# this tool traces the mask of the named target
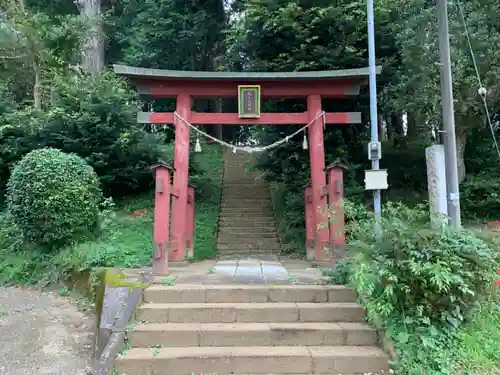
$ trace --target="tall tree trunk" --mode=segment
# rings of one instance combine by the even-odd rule
[[[462,132],[457,129],[456,136],[456,143],[457,159],[458,179],[460,184],[463,181],[466,175],[466,171],[464,157],[467,138],[465,132]]]
[[[220,124],[216,124],[218,125],[214,125],[214,135],[217,139],[222,140],[223,135],[222,130],[222,125]],[[216,101],[216,105],[215,112],[218,113],[222,113],[223,109],[223,99],[221,98],[217,98]]]
[[[391,126],[393,134],[394,135],[402,135],[404,134],[403,127],[403,123],[402,119],[401,114],[392,114],[391,117],[390,122],[391,120]]]
[[[390,116],[385,116],[384,119],[386,126],[386,138],[390,140],[391,139],[393,138],[393,130],[391,121]]]
[[[42,106],[41,93],[41,83],[40,68],[35,62],[34,66],[35,80],[33,88],[33,90],[34,108],[37,110],[41,110]]]
[[[89,28],[89,32],[88,39],[85,44],[82,53],[82,69],[87,72],[95,74],[101,72],[104,68],[104,37],[101,16],[101,0],[75,0],[75,3],[79,9],[82,16]]]
[[[414,113],[407,113],[407,134],[406,134],[409,139],[413,139],[417,138],[418,134],[418,130],[417,119]]]

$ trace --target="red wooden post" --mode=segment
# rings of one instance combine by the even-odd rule
[[[195,187],[192,185],[188,185],[187,209],[186,220],[186,245],[187,257],[194,258],[194,242],[195,220]]]
[[[170,210],[170,203],[171,187],[170,180],[172,168],[168,164],[161,163],[151,167],[155,174],[155,196],[154,219],[153,248],[153,258],[152,262],[153,268],[154,275],[168,275],[169,232]]]
[[[187,211],[188,181],[189,155],[189,139],[190,127],[178,117],[175,121],[174,167],[175,168],[174,179],[174,192],[172,224],[172,247],[169,260],[173,262],[182,262],[185,258],[186,219]],[[190,121],[191,113],[191,96],[186,94],[178,94],[177,99],[176,111],[185,121]]]
[[[312,189],[311,184],[307,184],[305,188],[305,215],[306,237],[306,252],[307,260],[312,261],[314,260],[314,237],[315,233],[314,222],[314,212],[312,204]]]
[[[343,180],[344,170],[348,168],[339,162],[337,161],[327,166],[328,182],[329,210],[330,240],[330,247],[333,257],[333,262],[343,258],[345,249],[345,229],[343,200],[344,196],[344,187]]]
[[[320,116],[308,127],[309,141],[309,150],[311,174],[312,196],[312,201],[314,216],[315,239],[314,244],[315,263],[326,265],[330,263],[331,257],[328,251],[329,241],[329,233],[327,213],[327,198],[325,168],[324,142],[323,135],[323,121]],[[317,95],[309,95],[307,98],[307,108],[309,121],[314,120],[322,112],[321,96]]]

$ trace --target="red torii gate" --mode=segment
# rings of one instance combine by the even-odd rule
[[[163,70],[114,65],[115,73],[130,78],[136,86],[139,95],[147,95],[157,98],[177,98],[176,112],[183,119],[190,123],[198,125],[220,124],[225,125],[288,125],[293,124],[304,125],[312,121],[308,128],[311,175],[311,204],[316,208],[313,212],[311,220],[316,228],[313,257],[317,263],[327,262],[331,257],[323,250],[330,243],[330,229],[328,225],[317,226],[321,223],[327,223],[326,211],[328,190],[325,172],[325,159],[323,135],[323,124],[347,125],[361,122],[360,112],[342,113],[326,113],[322,116],[322,98],[338,98],[353,97],[359,95],[361,85],[366,83],[369,73],[367,68],[330,71],[271,73],[257,72],[212,72]],[[175,124],[174,164],[172,222],[169,260],[173,262],[184,261],[186,253],[186,240],[188,205],[189,125],[175,117],[175,113],[140,112],[137,119],[140,123],[163,124]],[[251,118],[243,117],[236,113],[201,113],[192,111],[192,98],[238,97],[240,85],[260,85],[257,98],[307,98],[307,111],[302,113],[261,113]],[[155,242],[168,240],[168,233],[161,234],[168,226],[168,211],[166,219],[162,213],[155,213]],[[154,243],[157,248],[167,244]],[[157,256],[166,261],[165,254]]]

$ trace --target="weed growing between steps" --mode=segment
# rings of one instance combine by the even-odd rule
[[[388,204],[384,207],[380,236],[375,235],[373,217],[364,207],[351,205],[346,201],[346,215],[349,219],[347,258],[337,270],[324,271],[334,283],[346,281],[356,289],[371,322],[379,328],[384,330],[391,343],[387,348],[395,348],[396,360],[394,367],[398,375],[492,374],[498,374],[500,367],[500,354],[499,305],[498,296],[492,293],[492,287],[499,261],[497,249],[468,231],[453,231],[446,228],[431,231],[428,220],[428,211],[418,207],[411,209],[403,205]]]
[[[49,253],[43,249],[25,244],[6,218],[6,213],[0,213],[0,285],[33,284],[45,285],[65,279],[80,287],[87,288],[92,268],[100,267],[112,267],[137,268],[151,265],[154,198],[152,193],[119,201],[107,207],[100,237],[93,241],[84,242]],[[196,165],[189,181],[196,186],[195,199],[196,204],[195,255],[196,260],[215,256],[216,236],[216,228],[220,205],[221,173],[223,162],[221,148],[216,145],[203,145],[203,153],[193,154],[192,158]]]

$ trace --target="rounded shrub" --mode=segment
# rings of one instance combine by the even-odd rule
[[[26,240],[54,248],[65,245],[94,232],[98,224],[99,208],[102,198],[102,194],[98,177],[91,166],[78,156],[74,154],[68,154],[52,147],[32,151],[23,157],[13,170],[7,185],[7,208],[13,219],[22,231]]]

